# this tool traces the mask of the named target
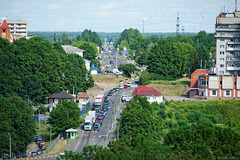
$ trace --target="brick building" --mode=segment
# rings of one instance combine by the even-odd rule
[[[0,37],[7,39],[11,42],[13,41],[12,35],[10,33],[10,29],[6,21],[5,19],[1,25],[0,30]]]

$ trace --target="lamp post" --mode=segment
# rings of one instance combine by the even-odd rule
[[[51,144],[51,139],[52,139],[51,135],[52,129],[50,124],[46,124],[50,126],[50,146]]]
[[[7,133],[10,135],[10,160],[11,158],[11,133]]]

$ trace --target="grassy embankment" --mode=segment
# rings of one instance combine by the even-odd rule
[[[181,78],[175,81],[159,80],[151,81],[151,83],[147,86],[153,87],[161,93],[166,96],[178,96],[186,94],[187,91],[189,86],[190,82],[188,78]]]

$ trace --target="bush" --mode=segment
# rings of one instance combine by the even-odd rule
[[[195,123],[196,121],[196,117],[194,113],[195,112],[190,112],[189,114],[188,112],[187,118],[190,123]]]
[[[159,118],[164,120],[165,118],[166,120],[167,115],[165,111],[165,109],[160,109],[158,112],[158,114]]]
[[[179,126],[180,127],[187,126],[187,122],[184,120],[180,120],[182,119],[178,120],[177,122]]]
[[[181,113],[180,112],[176,112],[175,115],[176,120],[184,119],[183,118],[183,117]]]
[[[172,119],[173,117],[173,111],[171,110],[167,113],[168,117]]]

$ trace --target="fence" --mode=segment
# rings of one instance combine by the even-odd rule
[[[47,149],[47,153],[49,153],[55,146],[60,138],[60,133],[55,140]]]
[[[90,105],[90,100],[80,112],[80,114],[82,114],[87,110]]]

